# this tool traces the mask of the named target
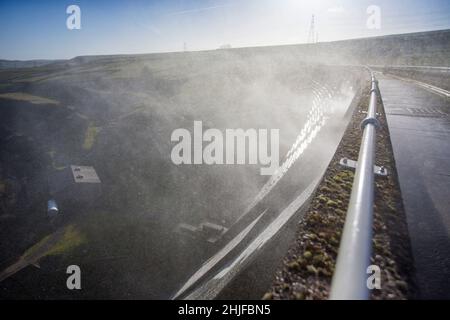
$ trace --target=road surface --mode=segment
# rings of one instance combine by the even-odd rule
[[[404,205],[406,213],[416,271],[417,281],[419,291],[418,298],[431,299],[450,299],[450,185],[450,99],[439,93],[414,83],[395,78],[379,75],[379,85],[388,122]]]

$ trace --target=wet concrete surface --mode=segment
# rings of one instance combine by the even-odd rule
[[[406,213],[416,271],[417,283],[419,291],[417,299],[450,299],[450,117],[450,99],[441,96],[426,90],[414,84],[386,76],[378,75],[379,85],[385,108],[404,205]]]

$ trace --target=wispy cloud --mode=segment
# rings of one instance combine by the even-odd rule
[[[233,6],[230,4],[223,4],[225,5],[220,5],[205,7],[196,8],[192,9],[177,11],[168,13],[166,16],[170,16],[181,15],[187,14],[198,13],[206,11],[221,9],[221,8]]]
[[[134,25],[138,28],[141,29],[145,29],[149,31],[155,35],[157,36],[161,36],[162,32],[159,28],[154,25],[149,24],[145,24],[137,21],[134,21]]]

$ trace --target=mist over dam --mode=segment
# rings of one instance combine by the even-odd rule
[[[0,1],[0,302],[31,301],[30,309],[11,304],[13,313],[30,311],[35,317],[41,304],[47,317],[50,310],[62,317],[83,309],[66,305],[100,302],[101,314],[109,310],[117,315],[122,304],[134,304],[123,309],[126,318],[143,306],[142,314],[184,318],[242,317],[288,318],[310,307],[316,316],[327,311],[335,318],[339,302],[320,309],[312,300],[406,300],[450,299],[450,31],[450,0],[378,1],[221,0],[113,1],[7,1]]]
[[[3,195],[0,219],[0,298],[56,298],[173,299],[260,298],[270,284],[275,270],[293,239],[296,227],[339,145],[369,77],[361,64],[374,64],[381,70],[393,64],[439,65],[448,60],[449,31],[432,32],[315,44],[137,55],[85,56],[42,64],[11,67],[7,62],[0,72],[0,187]],[[83,270],[83,290],[70,292],[65,288],[66,266],[76,264]],[[184,160],[191,153],[191,161],[173,161],[172,153],[182,139],[171,139],[178,130],[186,130],[192,137],[177,155]],[[254,270],[250,286],[238,293],[235,289],[249,269]],[[226,131],[236,133],[232,150],[227,150]],[[277,169],[270,175],[260,174],[271,162]],[[433,74],[428,76],[437,84],[443,79]],[[201,123],[201,134],[196,136],[196,124]],[[276,140],[270,133],[277,131]],[[432,51],[440,53],[431,58]]]
[[[31,248],[45,236],[54,232],[63,233],[69,226],[73,236],[54,240],[54,245],[66,248],[57,254],[48,249],[37,255],[41,264],[48,264],[47,270],[55,270],[75,259],[89,271],[83,297],[110,296],[116,298],[169,298],[201,264],[258,217],[269,223],[308,186],[322,174],[347,123],[349,107],[360,85],[361,70],[305,64],[293,54],[275,54],[255,49],[252,54],[229,50],[205,52],[118,57],[81,58],[65,64],[57,63],[35,68],[6,70],[1,73],[2,90],[0,94],[2,143],[2,175],[15,183],[17,191],[2,225],[1,259],[5,268]],[[174,164],[170,156],[175,143],[170,140],[172,132],[179,128],[190,128],[195,121],[202,121],[204,129],[279,130],[279,171],[271,176],[260,175],[260,164],[197,165]],[[60,203],[61,214],[50,226],[46,222],[44,206],[49,197],[48,180],[56,172],[65,170],[72,165],[93,166],[101,181],[101,195],[92,202],[70,201]],[[29,294],[43,294],[35,282],[37,270],[24,264],[17,268],[17,272],[2,282],[9,294],[20,294],[13,279],[18,277],[32,288]],[[8,224],[20,224],[25,232],[35,225],[33,232],[21,237],[13,236]],[[59,297],[62,292],[49,290],[57,277],[53,273],[44,297]]]

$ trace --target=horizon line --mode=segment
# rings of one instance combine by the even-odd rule
[[[335,43],[337,42],[361,40],[394,36],[409,35],[424,33],[443,32],[450,32],[450,27],[445,29],[439,29],[422,31],[418,31],[402,33],[398,33],[361,37],[345,38],[345,39],[326,41],[321,41],[314,43],[292,43],[268,45],[242,46],[238,47],[222,48],[218,47],[214,49],[207,49],[189,50],[185,51],[181,50],[177,51],[159,51],[147,52],[125,53],[117,53],[95,54],[86,54],[74,56],[70,58],[57,58],[53,59],[45,58],[39,58],[23,60],[15,59],[5,59],[0,57],[0,61],[17,62],[55,61],[69,61],[81,57],[103,57],[126,56],[134,56],[158,54],[184,53],[195,52],[205,52],[221,50],[246,49],[255,48],[271,47],[294,46],[307,46],[319,44]]]

